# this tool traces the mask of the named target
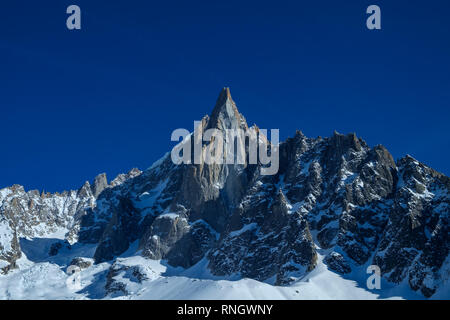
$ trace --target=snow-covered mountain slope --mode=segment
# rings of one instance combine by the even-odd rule
[[[175,165],[167,154],[143,172],[135,169],[108,183],[105,175],[100,175],[77,191],[50,194],[33,191],[25,192],[20,185],[0,190],[0,298],[118,298],[123,299],[268,298],[277,299],[344,298],[449,298],[449,249],[448,224],[450,179],[409,156],[395,162],[387,149],[380,145],[372,148],[354,134],[343,135],[336,132],[330,137],[307,138],[299,131],[280,145],[280,168],[278,174],[270,176],[261,174],[262,164],[203,164]],[[211,114],[202,118],[202,128],[222,130],[238,127],[248,134],[250,129],[232,99],[228,88],[223,89]],[[381,289],[369,290],[366,285],[368,265],[377,265],[382,273]],[[68,283],[69,273],[75,271],[82,281],[75,285]]]
[[[387,287],[383,290],[368,290],[363,284],[365,277],[357,272],[353,276],[356,280],[345,277],[329,270],[322,261],[323,256],[319,256],[319,262],[316,268],[304,278],[286,286],[275,286],[269,283],[246,278],[230,277],[225,278],[212,275],[209,270],[205,259],[189,269],[171,267],[166,261],[146,259],[139,255],[128,255],[137,247],[112,261],[89,266],[74,274],[66,273],[73,258],[82,256],[84,261],[93,261],[88,258],[92,256],[96,246],[77,246],[69,250],[63,249],[57,257],[50,258],[42,256],[41,241],[34,240],[24,244],[25,251],[33,258],[34,262],[24,256],[17,261],[19,268],[0,278],[0,298],[5,299],[147,299],[184,299],[188,300],[201,299],[322,299],[419,299],[424,297],[414,292],[406,285],[394,286],[386,282],[381,285]]]

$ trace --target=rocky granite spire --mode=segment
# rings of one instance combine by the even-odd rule
[[[249,128],[248,127],[245,119],[239,112],[236,105],[231,96],[230,90],[228,87],[224,87],[221,91],[218,98],[215,106],[211,114],[208,127],[210,128],[227,129],[236,129],[240,128],[245,130]]]
[[[92,187],[92,191],[95,197],[97,198],[103,190],[105,190],[108,186],[107,178],[105,173],[103,173],[98,175],[97,175],[94,180],[94,183]]]

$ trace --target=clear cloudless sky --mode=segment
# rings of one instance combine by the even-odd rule
[[[311,137],[332,135],[334,129],[342,133],[355,132],[370,145],[384,144],[396,158],[409,154],[439,171],[450,175],[450,2],[446,0],[416,1],[412,0],[270,1],[229,0],[225,1],[73,0],[51,0],[0,2],[0,188],[20,183],[27,189],[58,191],[77,188],[103,171],[111,178],[134,167],[145,169],[171,148],[170,133],[177,128],[193,129],[193,121],[211,112],[220,89],[228,85],[240,111],[251,125],[255,123],[262,128],[279,128],[283,140],[299,129]],[[66,8],[72,4],[80,6],[82,14],[82,30],[70,32],[66,27]],[[366,27],[366,8],[373,3],[381,7],[382,30],[369,31]]]

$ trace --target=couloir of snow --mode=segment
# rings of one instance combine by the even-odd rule
[[[323,254],[319,254],[319,262],[317,267],[305,277],[289,286],[282,287],[250,279],[239,279],[239,275],[226,278],[218,278],[208,272],[206,258],[190,269],[174,268],[169,266],[163,261],[157,261],[144,258],[137,253],[137,244],[132,245],[129,250],[116,260],[116,264],[123,266],[137,266],[147,279],[140,283],[127,275],[125,271],[119,273],[114,279],[124,284],[128,293],[127,295],[116,293],[106,295],[105,287],[107,276],[111,263],[107,262],[91,266],[80,273],[80,287],[75,287],[68,285],[69,276],[66,272],[71,260],[75,257],[92,258],[96,245],[83,245],[75,244],[71,249],[63,248],[57,256],[49,257],[47,253],[49,247],[54,239],[34,239],[30,240],[22,239],[21,244],[24,254],[18,261],[18,268],[6,275],[0,275],[0,299],[169,299],[316,299],[422,299],[424,297],[410,290],[406,283],[396,286],[381,280],[381,290],[366,288],[366,280],[370,275],[365,273],[365,266],[344,277],[327,269],[326,265],[322,262]],[[437,292],[436,298],[442,295],[448,298],[448,292]]]

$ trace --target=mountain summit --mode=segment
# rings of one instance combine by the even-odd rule
[[[236,105],[231,96],[230,90],[228,87],[224,87],[221,91],[219,95],[215,106],[213,110],[209,119],[208,128],[216,128],[221,130],[228,129],[242,129],[246,130],[248,127],[245,118],[239,112]]]
[[[212,281],[223,279],[243,281],[248,278],[269,290],[288,290],[301,287],[298,299],[311,288],[310,278],[315,277],[320,285],[327,286],[334,282],[347,286],[357,281],[353,297],[390,297],[407,291],[406,297],[448,297],[449,251],[448,224],[450,179],[409,156],[395,161],[387,149],[380,145],[372,147],[354,134],[345,135],[336,132],[329,138],[308,138],[298,131],[296,135],[280,144],[280,168],[277,175],[263,176],[259,165],[242,166],[194,164],[175,165],[167,154],[143,172],[136,169],[118,177],[109,183],[105,175],[99,175],[92,184],[87,183],[77,191],[43,195],[36,191],[26,191],[19,185],[0,190],[0,285],[26,272],[43,278],[42,272],[31,272],[38,267],[65,279],[64,270],[70,266],[78,267],[94,281],[81,291],[67,293],[68,297],[108,298],[125,296],[180,297],[162,287],[159,280],[164,276],[173,288],[196,286],[185,282],[185,277]],[[228,88],[223,88],[210,117],[203,118],[207,127],[221,129],[248,129],[245,119],[239,112]],[[370,264],[380,267],[383,288],[379,291],[364,290],[366,270]],[[324,287],[318,295],[334,294]],[[299,292],[291,290],[289,297]]]

